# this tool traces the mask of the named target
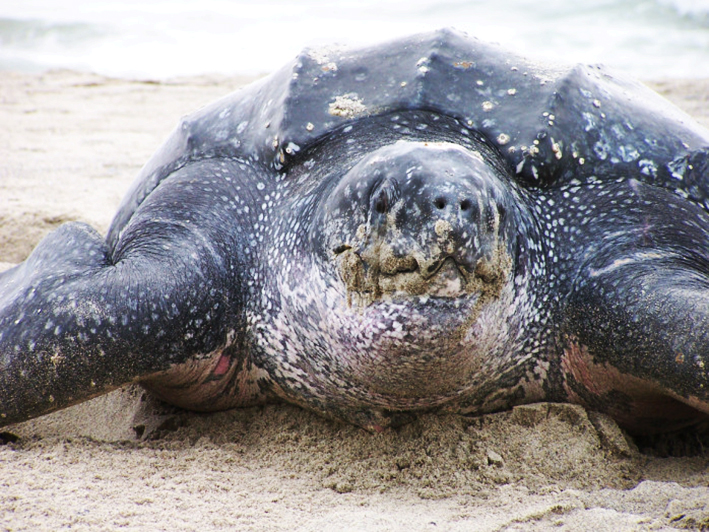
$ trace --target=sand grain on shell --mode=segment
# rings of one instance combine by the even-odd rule
[[[273,406],[207,415],[179,412],[144,397],[143,391],[132,387],[10,429],[20,440],[0,446],[0,530],[193,530],[546,530],[666,530],[709,526],[709,453],[689,458],[656,458],[639,453],[610,419],[573,406],[540,404],[470,420],[452,416],[425,416],[410,425],[377,435],[329,421],[290,406]],[[121,198],[137,172],[182,115],[235,89],[244,80],[197,78],[168,83],[137,83],[68,72],[41,75],[3,74],[0,78],[0,218],[0,263],[21,261],[42,236],[64,220],[82,219],[105,232]],[[666,82],[655,86],[709,126],[709,81]],[[137,440],[138,435],[159,437],[153,440]]]

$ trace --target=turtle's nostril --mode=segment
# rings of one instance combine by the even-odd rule
[[[352,248],[351,247],[351,246],[344,244],[334,248],[333,251],[334,254],[338,255]]]
[[[470,209],[471,205],[471,204],[470,200],[466,199],[465,199],[460,202],[460,210],[462,211],[466,211]]]
[[[447,203],[445,199],[445,198],[440,197],[435,199],[433,203],[437,209],[443,209],[446,207]]]
[[[388,207],[386,195],[381,195],[377,200],[375,204],[375,211],[380,214],[384,214],[388,211]]]

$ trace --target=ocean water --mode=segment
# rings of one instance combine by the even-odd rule
[[[91,71],[112,76],[146,79],[159,79],[198,74],[253,74],[274,71],[304,47],[336,43],[355,46],[373,43],[399,36],[449,26],[488,41],[497,42],[528,57],[563,62],[603,63],[641,79],[709,77],[709,0],[359,0],[198,0],[0,0],[0,70],[39,71],[58,68]]]

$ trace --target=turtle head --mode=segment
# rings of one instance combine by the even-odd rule
[[[480,154],[451,143],[400,141],[371,152],[346,173],[330,194],[323,207],[321,227],[325,236],[324,251],[334,263],[347,292],[350,304],[366,306],[384,297],[428,296],[442,298],[456,298],[481,291],[498,290],[509,275],[511,263],[508,250],[510,227],[508,214],[511,193],[505,190],[498,170],[486,162]]]
[[[282,366],[273,372],[285,376],[278,382],[286,398],[371,429],[387,425],[388,413],[441,407],[459,401],[492,380],[509,342],[510,329],[515,326],[518,270],[514,268],[520,217],[519,195],[490,157],[450,142],[400,141],[373,149],[339,176],[320,197],[309,232],[314,254],[298,271],[280,275],[279,296],[282,300],[276,325],[287,332],[264,343],[281,345],[274,356]],[[285,377],[297,373],[297,387]]]

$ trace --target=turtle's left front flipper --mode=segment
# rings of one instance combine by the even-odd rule
[[[596,208],[597,236],[581,255],[582,265],[574,281],[574,287],[565,305],[561,339],[562,398],[609,414],[632,432],[666,432],[709,416],[709,217],[703,209],[667,191],[635,182],[627,182],[609,190],[584,212]],[[633,194],[632,205],[610,217],[604,208],[603,201],[620,201]]]

